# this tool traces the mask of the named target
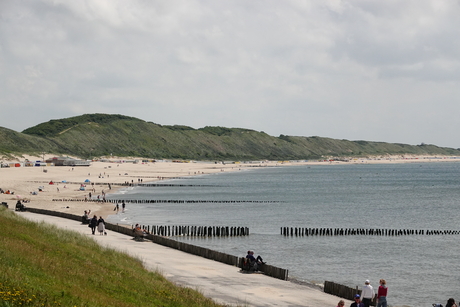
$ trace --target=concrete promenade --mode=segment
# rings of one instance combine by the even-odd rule
[[[146,241],[142,242],[136,242],[129,236],[109,231],[107,236],[91,235],[91,231],[87,226],[72,220],[26,212],[19,213],[19,215],[33,221],[49,223],[61,228],[78,232],[91,237],[101,245],[121,251],[142,260],[147,269],[160,272],[169,280],[177,284],[195,289],[219,303],[235,306],[274,306],[293,307],[297,306],[320,307],[336,307],[340,298],[325,293],[315,288],[269,277],[259,273],[249,274],[241,273],[239,268],[172,249]],[[349,306],[351,302],[345,300],[345,305]]]

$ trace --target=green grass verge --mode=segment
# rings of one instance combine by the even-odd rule
[[[0,306],[194,306],[220,306],[193,289],[177,286],[165,279],[161,274],[147,271],[139,260],[122,253],[100,246],[93,240],[74,232],[62,230],[48,224],[31,222],[0,206]]]

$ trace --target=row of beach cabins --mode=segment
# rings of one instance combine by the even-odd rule
[[[66,157],[55,157],[42,161],[26,161],[22,162],[0,163],[0,167],[4,168],[13,167],[40,167],[61,166],[68,166],[72,167],[81,166],[90,166],[91,161],[86,160],[82,160]]]

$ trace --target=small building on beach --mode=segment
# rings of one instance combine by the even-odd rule
[[[90,166],[91,161],[85,160],[80,160],[68,157],[54,157],[45,161],[47,162],[45,163],[51,163],[55,166],[73,166],[71,167],[80,166]]]

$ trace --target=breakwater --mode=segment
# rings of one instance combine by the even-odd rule
[[[192,226],[188,225],[184,226],[158,225],[146,225],[148,226],[142,225],[141,228],[152,234],[156,235],[167,236],[180,236],[203,237],[209,237],[232,236],[249,236],[249,227],[240,227],[218,226]]]
[[[149,199],[134,199],[130,200],[120,199],[76,199],[72,198],[66,199],[60,198],[56,198],[51,201],[70,202],[101,202],[119,204],[123,202],[128,203],[278,203],[281,201],[259,200],[181,200]]]
[[[346,236],[359,235],[382,236],[394,236],[417,235],[456,235],[460,234],[459,230],[428,230],[401,229],[376,229],[354,228],[309,228],[287,227],[281,227],[281,235],[286,236]]]
[[[106,186],[109,188],[112,186],[140,187],[216,187],[216,185],[212,185],[208,184],[207,185],[193,184],[167,184],[145,183],[137,183],[131,182],[117,183],[95,182],[81,182],[59,181],[54,182],[44,181],[28,181],[42,184],[46,184],[51,186],[59,184],[71,184],[82,185],[87,188],[91,188],[93,186]],[[171,177],[166,179],[177,179],[180,177],[176,178]]]

